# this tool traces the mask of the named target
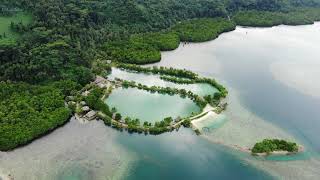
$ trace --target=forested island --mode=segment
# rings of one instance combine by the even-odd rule
[[[252,151],[252,154],[257,155],[261,155],[278,154],[283,154],[296,153],[300,150],[298,145],[296,143],[278,139],[264,139],[264,140],[255,144],[251,151]]]
[[[105,65],[108,61],[132,64],[146,64],[161,61],[160,51],[166,51],[176,49],[180,42],[202,42],[217,38],[221,33],[233,30],[238,25],[259,27],[283,24],[292,25],[309,24],[320,19],[320,0],[307,0],[303,1],[291,0],[272,1],[268,0],[231,0],[225,1],[202,0],[198,1],[190,0],[143,0],[97,0],[93,1],[79,0],[67,0],[63,1],[47,0],[2,0],[0,6],[0,97],[1,101],[0,120],[0,151],[6,151],[27,143],[51,131],[67,122],[71,115],[72,106],[64,106],[68,96],[77,97],[79,91],[95,79],[96,75],[105,73]],[[223,86],[219,87],[215,81],[203,78],[199,79],[195,78],[182,79],[186,77],[167,77],[173,74],[163,74],[162,79],[179,83],[204,82],[214,85],[221,93],[206,97],[205,101],[216,103],[215,99],[227,96],[227,91]],[[95,89],[92,94],[87,97],[86,102],[93,107],[107,114],[110,110],[96,98],[103,93]],[[172,119],[167,119],[160,123],[155,127],[164,127]],[[127,119],[127,124],[131,126],[136,125],[137,121]],[[146,127],[151,125],[144,123]],[[105,122],[109,123],[108,117]],[[193,74],[188,72],[188,76]],[[122,65],[127,67],[131,65]]]

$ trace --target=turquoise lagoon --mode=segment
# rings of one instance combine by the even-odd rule
[[[178,95],[171,95],[155,93],[152,93],[134,88],[118,88],[113,90],[112,94],[104,101],[111,107],[115,107],[120,114],[125,117],[136,118],[140,119],[141,123],[145,121],[152,122],[161,121],[167,117],[172,117],[174,118],[181,117],[181,118],[190,116],[193,113],[199,113],[200,109],[193,101],[187,98],[182,98]]]

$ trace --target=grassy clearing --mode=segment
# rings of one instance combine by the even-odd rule
[[[12,16],[0,16],[0,34],[2,37],[1,39],[0,37],[0,42],[5,42],[15,40],[19,37],[19,34],[11,30],[10,26],[11,24],[11,22],[16,23],[16,24],[21,22],[22,24],[26,25],[32,22],[33,17],[29,14],[25,13],[20,12],[22,13],[17,13],[16,15]]]

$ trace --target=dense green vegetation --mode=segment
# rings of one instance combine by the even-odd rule
[[[33,86],[21,83],[8,83],[2,82],[0,85],[0,138],[0,150],[10,150],[20,145],[24,145],[39,136],[45,134],[62,125],[68,120],[71,114],[70,110],[67,109],[64,104],[64,96],[61,91],[54,86]],[[61,86],[62,83],[57,83],[56,86]]]
[[[185,127],[187,128],[191,127],[191,120],[189,119],[184,120],[181,124]]]
[[[136,72],[147,73],[151,73],[156,74],[173,76],[183,78],[195,79],[198,75],[197,74],[187,70],[183,69],[178,69],[163,67],[156,67],[158,66],[150,67],[145,67],[129,64],[117,64],[117,67],[122,69],[136,71]]]
[[[222,97],[221,93],[219,92],[215,92],[213,96],[211,95],[204,96],[204,98],[210,105],[214,106],[214,107],[219,105],[220,101],[220,100]]]
[[[165,32],[148,33],[132,35],[130,39],[132,41],[138,43],[147,44],[161,51],[167,51],[176,49],[179,45],[180,41],[179,36],[173,31],[163,31]]]
[[[203,18],[199,19],[195,19],[186,21],[179,22],[179,24],[175,26],[168,31],[153,33],[148,33],[132,35],[128,40],[116,41],[107,43],[102,49],[106,51],[106,56],[118,61],[126,63],[139,64],[144,64],[157,62],[161,60],[161,56],[160,51],[165,51],[172,50],[176,49],[179,45],[180,41],[197,42],[201,42],[211,40],[216,38],[220,34],[224,32],[234,30],[236,25],[232,22],[225,19],[219,18]]]
[[[101,97],[105,94],[104,93],[103,89],[97,87],[93,87],[95,88],[92,88],[88,96],[85,97],[85,101],[89,107],[95,110],[100,111],[106,115],[108,116],[112,116],[112,114],[107,104],[106,105],[102,99],[101,101]]]
[[[178,35],[173,32],[160,32],[156,33],[152,33],[138,34],[133,35],[127,40],[115,41],[107,43],[102,48],[105,52],[108,58],[115,60],[126,63],[140,64],[144,64],[157,62],[161,60],[161,56],[160,51],[164,51],[176,49],[178,46],[180,41]]]
[[[193,131],[197,134],[195,135],[200,135],[201,133],[199,129],[197,129]]]
[[[288,25],[294,25],[311,24],[315,21],[316,21],[320,20],[320,10],[318,9],[301,9],[293,12],[281,12],[259,11],[245,11],[239,12],[234,16],[233,20],[239,25],[245,26],[264,27],[269,27],[271,26],[283,24]]]
[[[122,121],[122,117],[120,113],[115,113],[114,111],[115,115],[115,117],[113,120],[110,116],[106,115],[102,115],[98,112],[98,117],[102,120],[106,126],[110,126],[120,131],[126,130],[130,133],[142,133],[156,135],[173,130],[173,129],[174,128],[170,127],[172,122],[173,122],[173,118],[172,117],[168,117],[163,120],[159,122],[155,122],[154,125],[146,121],[141,126],[140,120],[138,119],[132,119],[129,117],[124,118],[124,121]],[[190,121],[189,124],[190,126]]]
[[[112,42],[105,45],[104,48],[108,56],[115,60],[126,63],[140,64],[144,64],[157,62],[161,60],[161,55],[159,50],[154,47],[149,45],[150,44],[139,43],[141,42],[134,42],[129,40],[127,41],[122,41]]]
[[[274,139],[265,139],[261,142],[256,143],[252,149],[252,153],[270,153],[276,151],[280,151],[297,152],[298,150],[298,146],[297,144],[293,142],[289,142],[284,140]]]
[[[293,0],[270,1],[266,0],[230,0],[226,1],[214,0],[143,0],[98,0],[92,1],[80,0],[55,1],[51,0],[2,0],[0,7],[1,16],[15,15],[17,10],[31,13],[34,20],[24,31],[18,43],[11,46],[0,46],[0,51],[7,55],[0,54],[0,66],[5,68],[1,69],[0,79],[36,83],[51,80],[71,79],[76,81],[80,80],[86,82],[78,74],[90,75],[92,62],[99,58],[103,58],[138,64],[160,61],[160,55],[159,50],[168,50],[173,49],[177,46],[178,38],[184,41],[202,41],[214,38],[220,33],[234,28],[234,23],[227,20],[229,15],[231,17],[241,11],[266,11],[290,14],[290,25],[295,21],[303,22],[298,14],[306,14],[313,19],[318,18],[317,8],[320,4],[319,0],[307,0],[303,1]],[[243,19],[239,18],[236,22],[242,25]],[[187,20],[193,18],[200,18],[195,20]]]
[[[41,45],[32,49],[28,49],[27,46],[20,47],[13,44],[7,45],[0,45],[0,81],[4,80],[23,81],[31,83],[50,81],[57,80],[72,80],[79,83],[83,85],[87,84],[91,79],[92,81],[93,76],[90,70],[82,65],[84,62],[77,57],[82,54],[80,50],[78,51],[73,51],[73,48],[69,46],[66,42],[58,40],[54,42]]]
[[[213,19],[206,18],[202,19],[194,19],[186,21],[181,22],[177,25],[173,27],[173,30],[177,32],[179,35],[181,41],[190,42],[202,42],[211,40],[217,38],[221,33],[231,31],[235,29],[235,24],[231,21],[226,20],[228,19],[217,18],[219,19]]]
[[[181,84],[189,84],[202,83],[206,83],[216,88],[220,91],[219,96],[222,97],[226,97],[228,93],[227,89],[218,83],[213,79],[207,78],[202,78],[198,77],[198,76],[192,79],[186,78],[180,78],[172,76],[160,76],[160,79],[171,82]]]
[[[257,2],[255,9],[252,3],[250,8],[243,8],[248,11],[237,11],[233,19],[234,21],[227,19],[225,14],[224,18],[221,17],[217,18],[199,18],[181,21],[168,30],[163,32],[153,33],[147,33],[136,35],[132,35],[128,40],[111,42],[104,46],[104,49],[109,57],[122,62],[137,64],[144,64],[158,62],[161,58],[159,51],[170,50],[177,48],[180,41],[187,42],[201,42],[211,40],[217,38],[221,33],[231,31],[235,29],[236,24],[247,26],[270,26],[282,24],[296,25],[313,23],[315,20],[319,20],[320,14],[318,8],[299,8],[289,11],[288,7],[284,8],[287,4],[278,4],[275,2],[270,2],[267,3],[263,2]],[[240,0],[238,6],[240,6],[241,2]],[[283,8],[278,7],[283,5]],[[233,1],[229,3],[232,5]]]
[[[104,124],[107,126],[111,126],[112,124],[112,118],[109,116],[103,116],[100,114],[98,114],[97,117],[101,119],[102,121],[103,119]]]
[[[161,75],[160,78],[161,79],[165,81],[174,82],[172,83],[181,84],[193,84],[197,82],[193,79],[183,78],[174,77],[174,76]]]

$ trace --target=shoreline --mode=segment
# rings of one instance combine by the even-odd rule
[[[66,104],[72,104],[77,107],[75,108],[88,106],[88,110],[86,110],[85,114],[74,112],[74,116],[81,124],[85,124],[92,120],[103,120],[107,126],[110,126],[122,131],[123,129],[128,131],[130,133],[142,133],[155,135],[160,134],[171,131],[175,129],[179,129],[179,128],[185,121],[189,119],[191,120],[199,118],[208,114],[208,112],[216,110],[209,103],[204,100],[204,98],[196,94],[191,93],[193,92],[188,93],[179,89],[173,89],[174,94],[179,94],[182,99],[181,95],[185,95],[187,97],[191,100],[200,108],[201,112],[192,115],[181,119],[179,121],[173,120],[166,127],[146,126],[140,126],[142,125],[131,127],[125,123],[124,119],[117,120],[110,116],[110,119],[104,119],[108,116],[100,110],[95,109],[91,108],[84,102],[83,106],[81,103],[70,100]],[[100,99],[103,100],[113,92],[107,89],[115,89],[118,85],[123,88],[129,87],[132,88],[136,88],[140,90],[154,92],[151,85],[151,89],[147,86],[140,85],[136,86],[136,82],[132,81],[128,82],[129,83],[126,87],[124,84],[126,81],[119,79],[109,79],[101,76],[97,76],[95,81],[90,83],[95,85],[99,88],[109,91],[103,95]],[[159,87],[160,90],[154,90],[158,93],[162,95],[161,90],[166,88]],[[85,92],[90,92],[92,88],[86,88]],[[92,112],[92,118],[85,117]],[[198,103],[204,102],[206,103],[205,107]],[[172,93],[168,93],[165,91],[163,94],[167,93],[167,94],[172,95]],[[82,96],[87,96],[83,91]],[[133,85],[129,84],[133,82],[135,83]],[[164,132],[156,132],[160,130]],[[210,82],[207,84],[211,85]]]
[[[201,137],[203,137],[209,141],[216,144],[222,145],[229,148],[245,153],[252,155],[252,156],[265,157],[272,155],[285,156],[296,155],[296,154],[305,152],[305,148],[301,145],[299,145],[299,148],[297,152],[279,151],[275,151],[268,153],[252,153],[251,148],[248,148],[242,147],[239,145],[233,144],[229,144],[225,143],[222,141],[218,141],[207,138],[209,137],[203,136]]]
[[[222,145],[235,150],[246,153],[250,154],[253,156],[266,157],[272,155],[277,155],[282,156],[293,155],[304,152],[305,150],[305,148],[301,145],[298,146],[298,150],[297,152],[281,151],[275,151],[268,153],[252,153],[251,148],[243,147],[239,146],[241,145],[233,144],[228,144],[222,141],[214,140],[204,135],[202,137],[213,143]],[[213,121],[215,121],[219,114],[218,114],[212,110],[205,111],[206,107],[203,112],[197,116],[201,116],[199,118],[195,117],[191,122],[192,124],[192,128],[195,130],[199,130],[203,129],[199,125],[198,123],[200,123],[210,117],[214,119]]]
[[[64,127],[54,132],[49,136],[42,139],[38,140],[29,146],[20,149],[14,152],[4,153],[0,153],[0,174],[1,180],[37,179],[41,180],[52,179],[52,180],[66,177],[76,177],[83,177],[86,179],[114,179],[119,179],[127,173],[125,170],[135,162],[137,157],[131,152],[124,148],[122,144],[118,142],[119,133],[110,128],[106,128],[102,122],[92,122],[85,125],[81,124],[73,117],[71,122]],[[12,178],[7,178],[10,173]],[[38,154],[33,158],[32,154]]]
[[[199,115],[204,115],[199,117],[200,118],[196,118],[191,121],[193,128],[201,130],[199,129],[201,129],[198,124],[199,123],[206,120],[207,118],[211,116],[211,117],[215,119],[217,118],[219,114],[215,113],[215,112],[211,110],[207,112],[204,111],[204,112]]]
[[[305,150],[305,148],[301,145],[298,146],[298,150],[297,152],[281,151],[275,151],[268,153],[252,153],[252,155],[256,156],[260,156],[265,157],[271,155],[279,155],[283,156],[288,155],[294,155],[298,153],[304,152]]]

